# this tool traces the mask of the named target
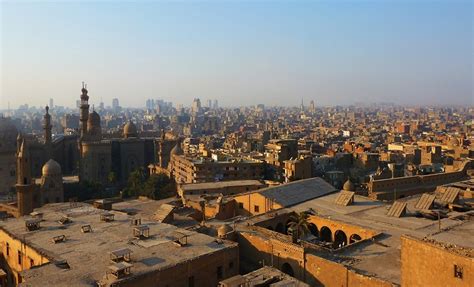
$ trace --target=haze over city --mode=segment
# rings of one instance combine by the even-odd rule
[[[0,109],[15,108],[22,104],[45,106],[52,97],[57,105],[74,107],[82,81],[86,81],[91,91],[91,104],[98,105],[101,100],[109,106],[113,98],[119,98],[122,106],[143,107],[148,98],[160,98],[174,103],[190,105],[194,98],[217,99],[221,106],[255,105],[261,103],[268,105],[297,106],[303,98],[307,104],[312,99],[319,105],[353,104],[357,102],[389,102],[406,105],[469,105],[473,103],[473,1],[447,1],[264,1],[260,2],[220,1],[138,1],[128,2],[96,1],[76,1],[40,2],[6,1],[1,2],[1,72]]]

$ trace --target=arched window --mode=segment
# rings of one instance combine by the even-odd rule
[[[347,237],[345,233],[341,230],[337,230],[334,234],[334,247],[337,248],[342,247],[346,245],[347,245]]]
[[[332,233],[330,229],[328,227],[324,226],[320,229],[320,239],[325,242],[332,242]]]
[[[351,244],[361,240],[361,238],[358,234],[354,234],[350,236],[350,238],[349,243]]]
[[[310,223],[308,227],[309,230],[312,235],[316,237],[319,237],[319,232],[316,225],[312,223]]]

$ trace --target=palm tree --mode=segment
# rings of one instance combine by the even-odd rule
[[[309,229],[308,214],[305,212],[301,212],[298,214],[293,214],[290,216],[290,220],[288,223],[288,229],[291,229],[293,237],[293,241],[295,241],[299,239],[310,232]]]

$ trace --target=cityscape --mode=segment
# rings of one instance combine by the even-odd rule
[[[474,286],[474,122],[472,1],[403,1],[390,3],[357,1],[234,2],[152,1],[120,2],[110,1],[35,3],[5,1],[2,6],[2,70],[0,110],[0,286],[129,286],[198,287],[359,286],[378,287],[401,286]],[[421,23],[399,39],[397,50],[404,43],[417,51],[386,62],[387,69],[367,76],[369,68],[358,71],[329,66],[321,68],[336,78],[313,78],[310,85],[299,77],[312,77],[315,68],[294,65],[300,56],[311,66],[325,49],[309,51],[294,44],[300,40],[311,46],[315,24],[335,24],[330,32],[345,38],[345,28],[381,19],[380,12],[386,12],[389,20],[356,36],[370,40],[379,32],[392,33],[391,23],[421,22],[441,29],[435,38],[410,37],[427,32]],[[162,65],[157,69],[155,59],[137,60],[133,71],[127,61],[160,51],[151,49],[159,36],[136,32],[145,23],[160,33],[186,18],[172,32],[189,29],[190,43],[170,34],[158,45],[177,48],[173,57],[189,59],[191,53],[177,44],[187,43],[200,52],[210,43],[218,46],[193,59],[198,63],[209,62],[200,68]],[[74,20],[92,24],[83,28],[98,45],[83,53],[103,57],[104,68],[84,61],[74,64],[74,43],[68,41]],[[121,55],[120,68],[106,64],[117,51],[101,54],[96,52],[115,40],[100,38],[102,32],[142,46],[140,52]],[[272,74],[260,75],[262,62],[241,58],[242,54],[262,47],[245,46],[246,41],[268,42],[268,69],[277,65],[272,86],[261,88]],[[51,67],[70,57],[57,72],[48,67],[51,55],[13,41],[21,38],[22,43],[39,40],[38,47],[59,44],[55,41],[63,36],[65,56],[60,52]],[[28,16],[41,27],[62,22],[67,29],[51,30],[51,37],[34,36],[37,27],[21,24],[21,17]],[[379,44],[351,40],[351,47],[337,47],[337,58],[356,57],[355,53]],[[256,71],[239,71],[231,85],[231,53],[240,68],[255,67]],[[417,45],[428,45],[430,41],[444,42],[439,51],[416,50]],[[150,66],[170,75],[146,82]],[[445,65],[438,72],[425,65],[430,57]],[[398,61],[405,72],[395,75],[387,68]],[[287,49],[288,66],[273,56]],[[302,20],[305,28],[297,33],[283,28],[294,26]],[[239,47],[227,55],[227,36]],[[80,13],[65,21],[71,10],[83,12],[89,9],[90,19]],[[288,46],[269,47],[279,38],[286,39]],[[229,26],[235,30],[224,35],[214,32]],[[347,27],[336,21],[346,14]],[[106,28],[118,24],[125,33]],[[338,83],[330,89],[327,82],[337,78]],[[408,19],[411,12],[420,15],[420,19]],[[99,73],[118,76],[116,82]],[[338,40],[320,34],[337,46]],[[377,54],[365,59],[371,65]],[[38,62],[46,71],[36,71]],[[159,84],[174,77],[170,84]],[[209,67],[222,69],[210,73]]]

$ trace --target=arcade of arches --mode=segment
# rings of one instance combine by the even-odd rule
[[[328,243],[332,243],[332,248],[340,248],[347,245],[355,243],[362,240],[371,238],[378,234],[378,232],[358,226],[313,215],[308,216],[308,228],[311,234],[320,241]],[[262,224],[264,226],[268,229],[274,231],[284,234],[288,234],[288,230],[287,228],[289,221],[289,213],[285,216],[281,215],[279,218],[275,218]]]

